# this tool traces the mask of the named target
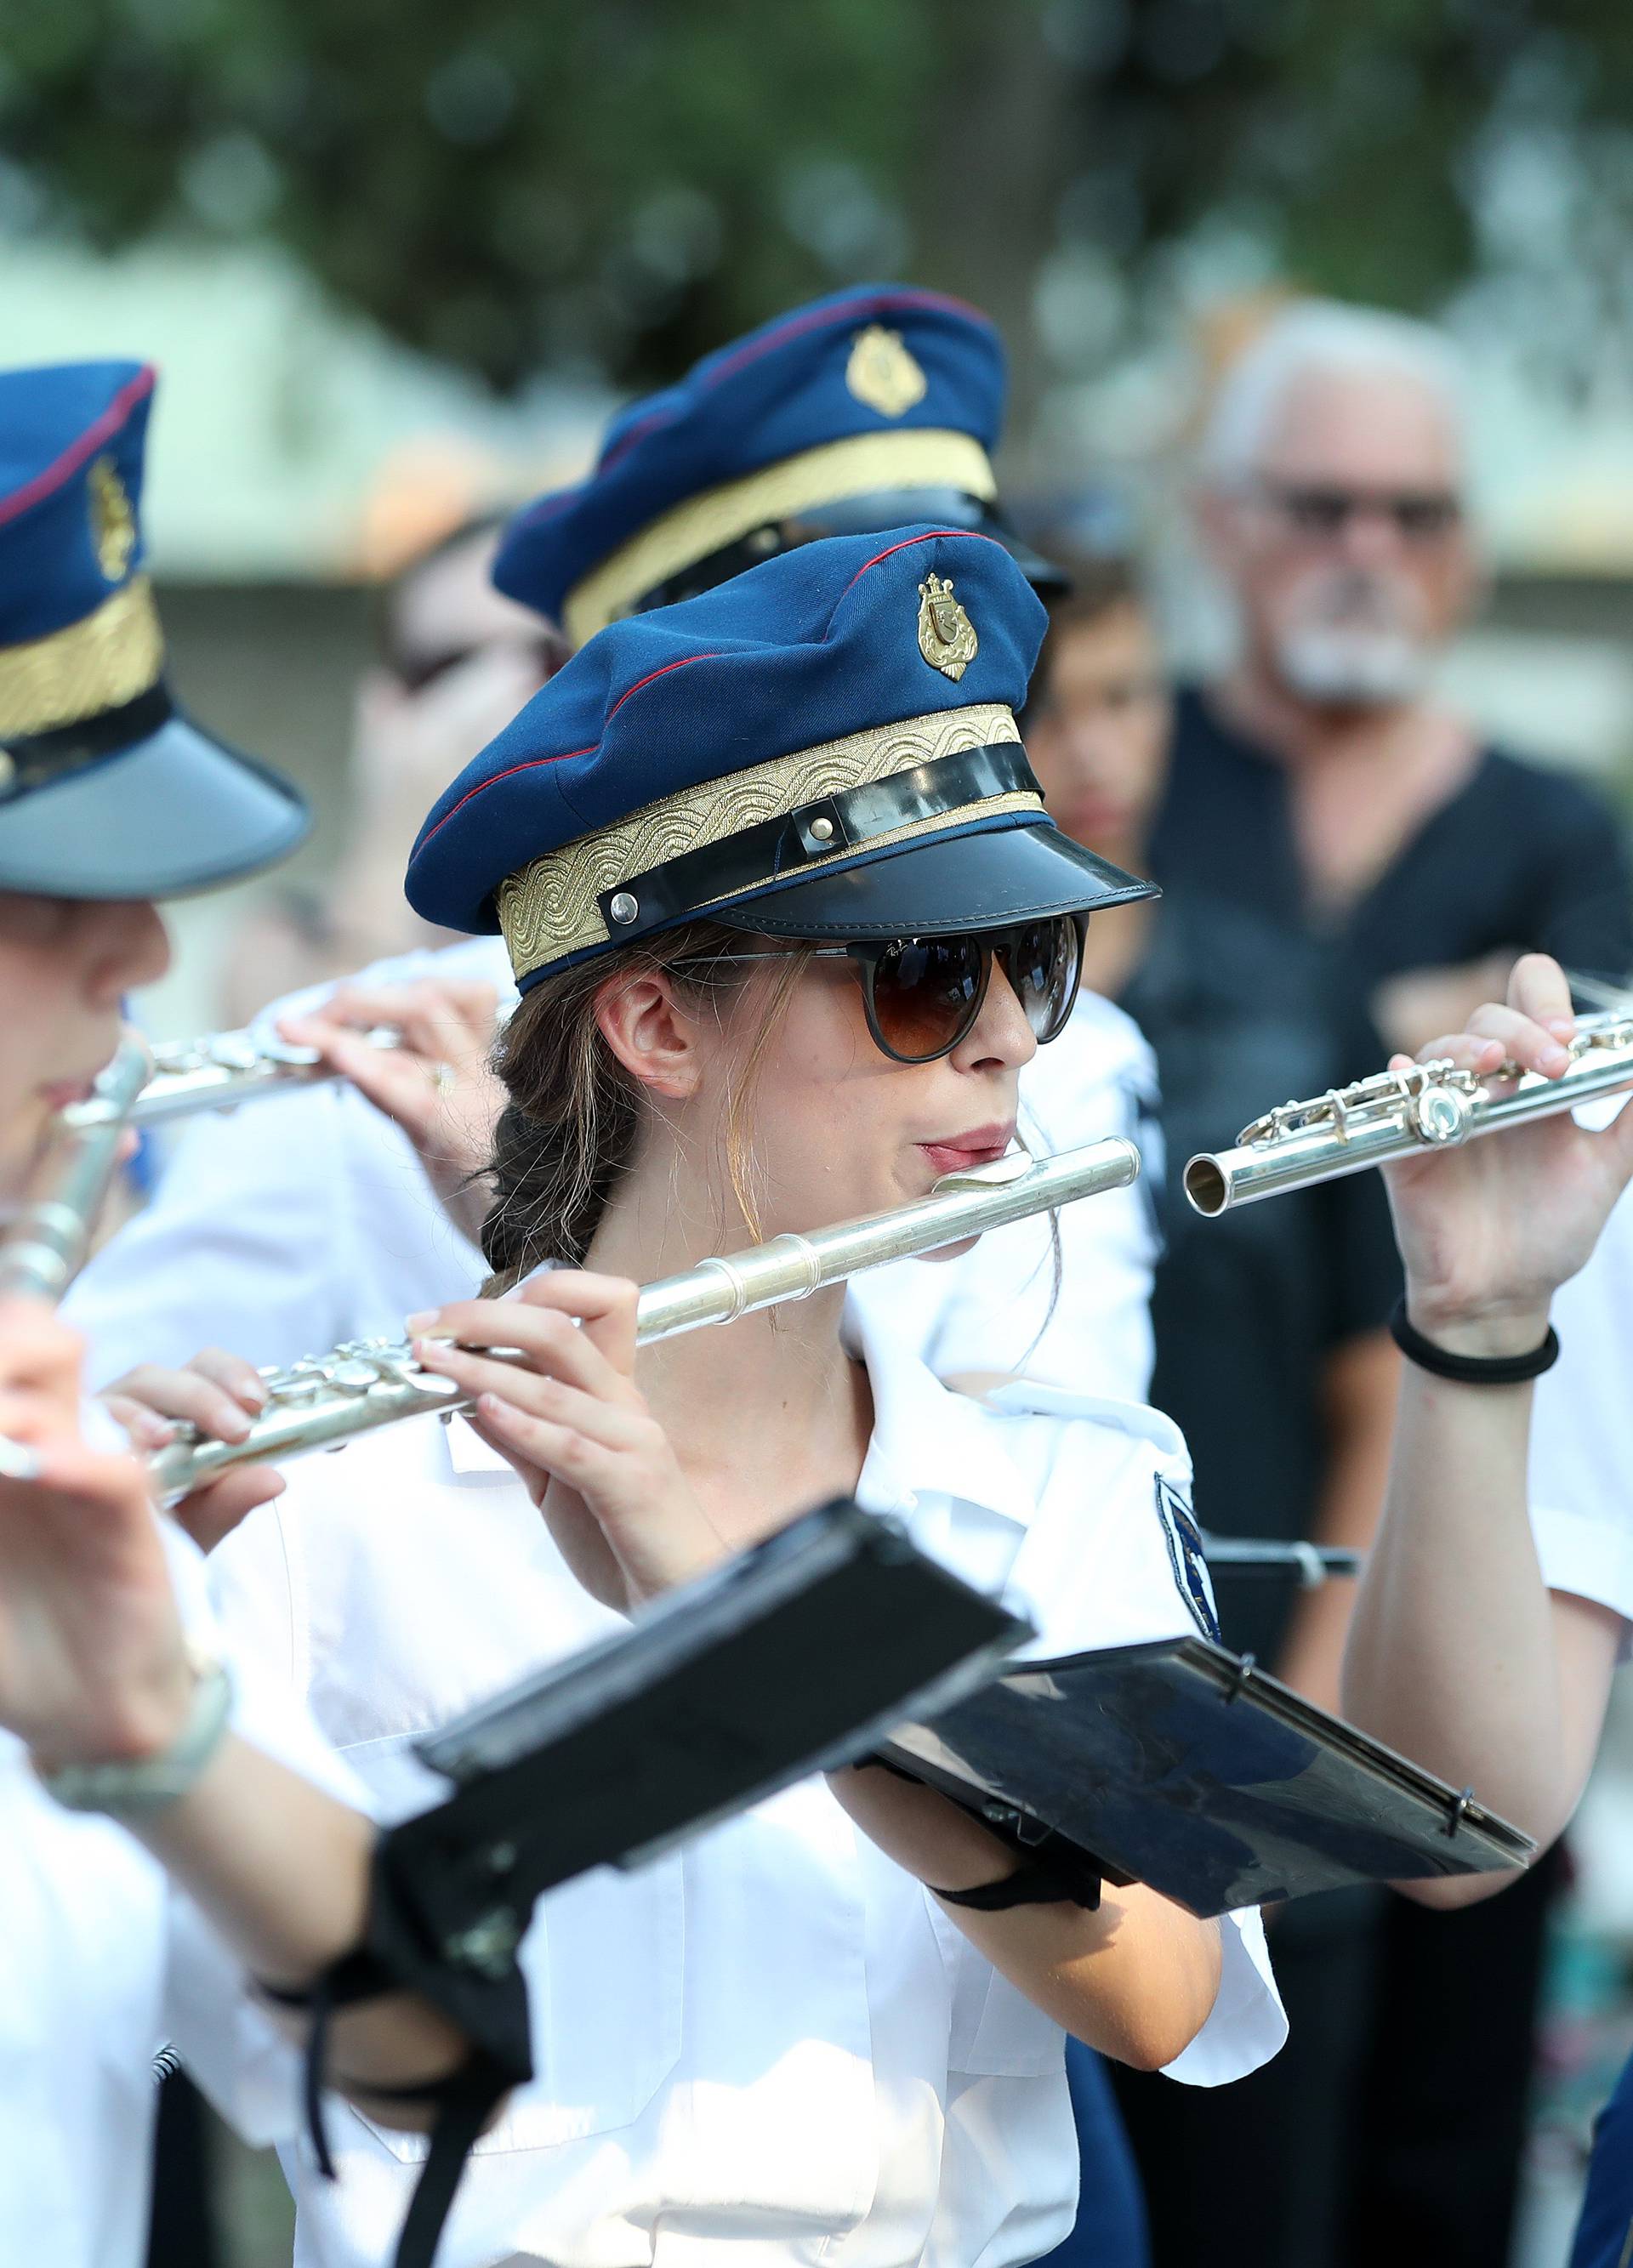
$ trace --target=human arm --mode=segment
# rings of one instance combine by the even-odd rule
[[[1100,1905],[1093,1912],[1063,1900],[990,1912],[945,1904],[942,1909],[984,1956],[1038,2007],[1074,2036],[1119,2061],[1152,2071],[1175,2060],[1201,2029],[1215,2005],[1223,1966],[1219,1923],[1197,1919],[1147,1888],[1104,1889]],[[886,1855],[934,1889],[967,1890],[998,1881],[1015,1873],[1020,1862],[1009,1848],[942,1795],[876,1767],[855,1767],[831,1773],[828,1783],[851,1818]]]
[[[137,1463],[86,1447],[78,1427],[79,1342],[51,1314],[15,1300],[0,1308],[0,1435],[20,1450],[13,1476],[0,1481],[0,1721],[26,1743],[40,1770],[154,1760],[174,1749],[195,1708],[200,1676],[186,1642],[164,1543]],[[188,1789],[166,1803],[126,1815],[125,1823],[186,1889],[252,1974],[277,1985],[306,1985],[360,1937],[375,1830],[360,1814],[229,1731]],[[411,2085],[453,2071],[466,2053],[462,2037],[429,2006],[395,1995],[348,2011],[336,2021],[332,2069],[337,2083],[367,2092],[373,2084]]]
[[[1460,1785],[1473,1783],[1485,1800],[1545,1842],[1557,1836],[1578,1795],[1601,1727],[1616,1619],[1585,1602],[1553,1598],[1543,1583],[1528,1512],[1527,1460],[1533,1388],[1454,1383],[1406,1365],[1384,1514],[1358,1597],[1343,1675],[1346,1709],[1363,1727]],[[1633,1113],[1624,1112],[1607,1130],[1588,1130],[1564,1113],[1442,1154],[1405,1160],[1388,1170],[1390,1197],[1406,1269],[1408,1315],[1425,1336],[1452,1352],[1483,1357],[1530,1351],[1543,1339],[1553,1291],[1582,1266],[1633,1166]],[[1565,1068],[1561,1040],[1573,1027],[1567,984],[1555,962],[1529,955],[1514,970],[1508,1005],[1482,1008],[1470,1029],[1427,1049],[1488,1075],[1505,1057],[1551,1077]],[[1501,1878],[1477,1877],[1415,1890],[1425,1904],[1460,1904],[1501,1886]]]
[[[1386,1331],[1371,1330],[1339,1342],[1328,1353],[1319,1383],[1327,1460],[1310,1538],[1316,1543],[1366,1552],[1373,1541],[1387,1477],[1390,1440],[1400,1381],[1400,1359]],[[1301,1593],[1294,1607],[1276,1668],[1282,1681],[1321,1707],[1339,1712],[1341,1660],[1355,1597],[1354,1583],[1343,1580],[1326,1581]]]

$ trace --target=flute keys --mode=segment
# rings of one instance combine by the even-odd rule
[[[1473,1096],[1447,1086],[1437,1084],[1426,1086],[1414,1100],[1409,1114],[1412,1130],[1427,1144],[1436,1146],[1452,1145],[1461,1141],[1468,1131],[1474,1108]]]
[[[328,1375],[330,1384],[347,1393],[366,1393],[381,1382],[381,1373],[377,1364],[355,1356],[330,1366]]]

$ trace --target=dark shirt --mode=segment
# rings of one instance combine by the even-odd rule
[[[1466,962],[1502,949],[1548,951],[1569,968],[1622,979],[1633,971],[1633,895],[1620,824],[1606,805],[1576,781],[1489,747],[1463,787],[1425,821],[1373,886],[1339,918],[1325,921],[1309,909],[1297,856],[1287,775],[1278,762],[1222,722],[1196,688],[1184,690],[1178,703],[1170,780],[1151,844],[1150,868],[1157,880],[1178,895],[1201,889],[1321,938],[1365,991],[1401,971]],[[1344,1066],[1349,1077],[1381,1067],[1381,1059]]]
[[[1156,910],[1149,951],[1119,1001],[1144,1030],[1157,1057],[1167,1169],[1156,1204],[1166,1247],[1152,1295],[1156,1356],[1151,1400],[1183,1427],[1195,1462],[1197,1516],[1203,1528],[1225,1535],[1291,1539],[1308,1536],[1319,1506],[1327,1455],[1323,1395],[1326,1364],[1335,1347],[1383,1326],[1399,1291],[1399,1265],[1380,1177],[1371,1172],[1202,1219],[1185,1201],[1180,1175],[1189,1155],[1229,1145],[1246,1123],[1282,1101],[1320,1094],[1357,1062],[1376,1069],[1385,1059],[1353,994],[1334,978],[1326,956],[1305,938],[1201,893],[1173,891]],[[1272,1662],[1295,1591],[1290,1580],[1222,1573],[1216,1583],[1226,1642]]]

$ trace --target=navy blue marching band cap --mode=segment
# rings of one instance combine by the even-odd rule
[[[79,898],[147,898],[176,895],[256,869],[291,850],[307,831],[304,800],[281,778],[207,735],[177,710],[164,682],[164,643],[144,562],[139,513],[145,433],[155,380],[153,369],[132,362],[103,362],[0,372],[0,889]]]
[[[610,425],[595,472],[580,486],[541,498],[514,519],[495,560],[492,580],[506,595],[557,620],[575,645],[624,615],[691,595],[754,564],[793,540],[933,523],[992,532],[1012,550],[1038,588],[1064,588],[1065,576],[1020,545],[997,518],[991,455],[1001,431],[1007,381],[1004,348],[994,325],[975,308],[939,293],[893,284],[845,290],[787,314],[701,360],[677,386],[629,407]]]
[[[923,937],[1125,902],[1156,893],[1060,833],[1046,813],[1016,725],[1047,619],[1023,573],[999,541],[960,530],[921,527],[810,542],[686,601],[618,622],[578,652],[444,792],[419,833],[407,875],[409,902],[430,923],[467,932],[503,930],[521,990],[558,970],[706,915],[739,930],[805,939]]]

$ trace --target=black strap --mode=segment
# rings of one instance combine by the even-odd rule
[[[0,789],[0,804],[12,801],[27,793],[117,756],[159,731],[175,713],[169,690],[161,681],[131,700],[76,722],[40,733],[15,735],[0,743],[11,762],[4,786]]]
[[[431,2103],[439,2106],[439,2115],[431,2132],[428,2154],[410,2198],[394,2259],[394,2268],[433,2268],[437,2247],[469,2154],[513,2083],[513,2076],[479,2050],[460,2069],[442,2080],[424,2087],[366,2090],[382,2099]]]
[[[1539,1345],[1530,1351],[1513,1356],[1476,1357],[1460,1355],[1441,1347],[1418,1332],[1409,1321],[1404,1296],[1397,1301],[1389,1321],[1389,1330],[1400,1351],[1415,1365],[1430,1373],[1455,1382],[1499,1387],[1526,1382],[1543,1374],[1555,1364],[1560,1352],[1560,1342],[1551,1324]]]
[[[666,861],[600,894],[597,904],[613,941],[635,939],[705,907],[778,878],[794,877],[816,862],[864,849],[873,839],[921,820],[955,817],[971,805],[1016,792],[1040,792],[1019,740],[970,747],[817,800]]]
[[[1001,1911],[1031,1904],[1068,1903],[1090,1911],[1097,1911],[1100,1902],[1100,1883],[1083,1881],[1075,1889],[1051,1868],[1038,1861],[1023,1865],[1008,1877],[969,1890],[957,1891],[930,1886],[933,1895],[950,1905],[981,1911]]]
[[[311,2017],[305,2069],[305,2111],[316,2162],[325,2179],[336,2176],[323,2117],[322,2094],[332,2018],[338,2008],[399,1991],[419,1994],[449,2015],[473,2044],[470,2055],[454,2073],[440,2080],[399,2088],[358,2084],[358,2091],[381,2100],[425,2103],[437,2109],[428,2155],[416,2184],[395,2254],[395,2268],[432,2268],[437,2244],[471,2146],[508,2091],[533,2076],[526,1990],[514,1955],[525,1926],[526,1913],[476,1915],[490,1926],[451,1931],[435,1926],[423,1900],[429,1883],[416,1867],[413,1835],[398,1829],[381,1837],[372,1864],[370,1907],[363,1941],[304,1992],[261,1984],[259,1990],[277,2005],[306,2010]]]

